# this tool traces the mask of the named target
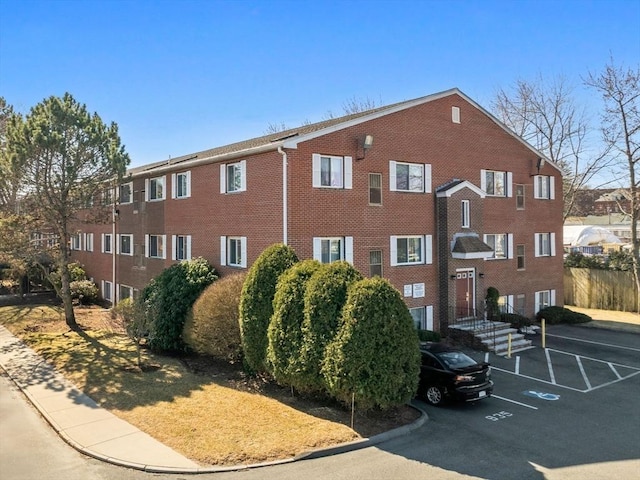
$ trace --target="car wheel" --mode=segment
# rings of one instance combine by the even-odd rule
[[[428,403],[432,405],[437,406],[442,404],[444,400],[442,389],[436,386],[429,386],[426,390],[425,395],[425,399]]]

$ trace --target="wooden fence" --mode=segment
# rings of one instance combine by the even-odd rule
[[[564,304],[585,308],[637,312],[638,308],[637,299],[638,298],[632,272],[627,272],[580,268],[565,267],[564,272]]]

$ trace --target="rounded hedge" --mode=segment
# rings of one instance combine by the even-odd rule
[[[278,384],[304,389],[303,381],[300,377],[300,353],[303,343],[302,325],[304,318],[304,300],[307,283],[314,273],[321,267],[321,263],[316,260],[305,260],[294,265],[279,277],[273,302],[273,313],[268,328],[267,367]]]
[[[570,324],[585,323],[591,321],[591,317],[585,314],[579,313],[563,307],[557,306],[550,306],[542,309],[536,314],[536,318],[539,322],[543,317],[548,324],[555,324],[566,323]]]
[[[183,338],[186,344],[195,352],[229,362],[238,361],[242,355],[239,322],[239,305],[242,288],[246,274],[238,273],[223,278],[208,286],[201,294],[195,302],[186,320],[183,331]]]
[[[411,315],[400,294],[387,280],[376,277],[357,282],[349,288],[348,296],[343,312],[343,324],[335,338],[326,348],[322,371],[329,393],[338,400],[346,404],[350,404],[353,394],[359,408],[366,410],[374,408],[386,409],[401,405],[411,400],[417,391],[420,368],[419,339]]]
[[[246,367],[254,372],[266,372],[267,329],[273,312],[273,301],[277,282],[281,274],[293,265],[299,261],[296,254],[290,247],[283,244],[274,244],[263,251],[250,268],[244,283],[240,300],[239,315],[240,329],[245,363]]]
[[[299,360],[299,367],[302,385],[298,387],[311,391],[321,391],[325,389],[321,368],[326,346],[333,340],[341,324],[342,309],[346,301],[349,286],[355,282],[362,280],[363,276],[349,263],[345,261],[339,261],[328,264],[323,264],[313,275],[307,284],[304,302],[304,319],[302,327],[302,333],[304,338]]]

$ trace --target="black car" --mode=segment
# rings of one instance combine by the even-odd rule
[[[487,362],[478,363],[463,352],[439,343],[428,343],[420,347],[422,359],[418,396],[433,405],[440,405],[447,399],[469,402],[480,400],[491,396],[493,389],[493,383],[490,378],[491,374],[491,367]]]

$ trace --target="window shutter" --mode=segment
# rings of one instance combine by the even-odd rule
[[[116,237],[116,241],[115,250],[117,254],[120,254],[120,234],[117,234]],[[112,248],[114,248],[113,245]]]
[[[397,264],[397,236],[391,236],[390,239],[390,265],[392,266],[396,266]]]
[[[191,235],[187,235],[186,238],[186,259],[189,260],[191,259]]]
[[[536,233],[535,235],[534,233],[534,255],[535,257],[539,257],[540,255],[540,235]]]
[[[167,244],[166,241],[166,234],[165,234],[161,236],[162,240],[162,247],[163,245],[162,254],[162,258],[165,259],[166,259]]]
[[[145,180],[145,201],[147,201],[148,203],[150,196],[150,181],[147,177]]]
[[[312,154],[312,183],[313,187],[321,187],[321,158],[319,154]]]
[[[145,236],[145,257],[149,258],[149,251],[150,237],[147,233]]]
[[[551,232],[550,235],[550,254],[551,256],[555,256],[556,255],[555,236],[555,232]]]
[[[540,198],[540,184],[539,175],[535,175],[533,178],[534,190],[534,198],[536,199]]]
[[[345,261],[349,262],[349,263],[353,264],[353,237],[349,236],[345,237],[345,246],[344,257]]]
[[[485,193],[486,191],[487,186],[486,183],[486,170],[482,169],[480,171],[481,177],[480,182],[481,188]]]
[[[321,261],[321,238],[315,237],[313,239],[313,258],[316,260]]]
[[[174,199],[177,197],[177,189],[178,191],[177,184],[177,175],[174,173],[175,174],[171,174],[171,198]]]
[[[514,257],[514,244],[513,246],[514,235],[512,234],[508,234],[507,237],[507,252],[508,250],[507,258],[509,259],[513,259]]]
[[[432,189],[432,171],[431,164],[425,164],[424,167],[424,185],[425,193],[431,193]]]
[[[396,178],[396,162],[394,161],[390,161],[389,164],[389,173],[390,191],[396,191],[396,185],[397,187]]]
[[[226,249],[227,237],[225,236],[221,236],[220,239],[220,263],[223,267],[227,265],[226,253]]]
[[[189,197],[191,196],[191,174],[189,170],[187,173],[186,171],[186,196]]]
[[[508,295],[507,300],[508,303],[507,308],[507,312],[510,313],[514,313],[514,295]]]
[[[247,263],[247,237],[245,237],[247,236],[241,237],[241,267],[245,267],[246,269]]]
[[[173,260],[177,260],[177,246],[178,248],[177,241],[177,236],[172,234],[171,239],[171,259]]]
[[[556,291],[555,289],[551,289],[550,292],[550,306],[555,306],[556,304]]]
[[[226,193],[226,165],[221,163],[220,168],[220,193]]]
[[[344,156],[344,189],[352,189],[352,156]]]
[[[433,262],[432,241],[432,235],[426,235],[425,238],[425,263],[428,264],[432,264]]]
[[[240,162],[241,178],[241,182],[240,191],[246,191],[247,180],[246,161],[247,160],[243,160]]]
[[[434,330],[433,321],[434,321],[433,314],[433,307],[432,305],[428,305],[427,307],[426,305],[426,316],[425,314],[426,320],[426,329],[429,330],[433,331]]]
[[[549,198],[552,200],[556,199],[555,198],[555,177],[551,176],[550,178],[549,176]]]
[[[101,234],[101,253],[105,253],[105,233]]]
[[[513,186],[512,188],[513,180],[513,176],[512,172],[507,172],[506,175],[506,196],[508,197],[512,197],[513,195]]]

